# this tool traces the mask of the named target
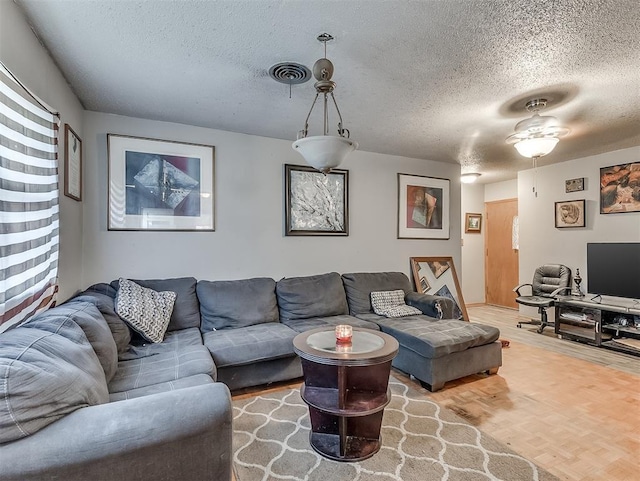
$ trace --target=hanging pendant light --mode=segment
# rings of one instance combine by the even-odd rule
[[[569,133],[569,129],[561,126],[556,118],[551,116],[540,116],[538,112],[547,106],[547,99],[533,99],[526,103],[526,111],[533,112],[533,116],[516,124],[514,133],[507,138],[506,142],[514,145],[520,155],[529,158],[537,158],[549,154],[555,147],[561,137]]]
[[[324,44],[325,57],[317,60],[312,69],[313,74],[317,81],[314,85],[316,94],[310,110],[305,121],[304,129],[298,132],[297,140],[292,144],[292,148],[300,153],[307,163],[319,171],[326,174],[332,169],[340,165],[347,155],[358,147],[358,143],[350,139],[350,131],[344,128],[342,118],[333,92],[336,85],[331,79],[334,69],[332,62],[326,58],[326,43],[334,38],[330,34],[324,33],[316,38]],[[309,130],[309,119],[318,99],[322,95],[323,102],[323,134],[316,136],[308,136]],[[338,116],[337,136],[329,135],[329,119],[328,115],[329,97],[330,96]]]

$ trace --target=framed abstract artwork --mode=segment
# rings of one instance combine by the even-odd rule
[[[401,239],[449,239],[449,215],[450,205],[449,198],[450,180],[436,178],[398,173],[398,230],[397,237]]]
[[[600,170],[600,214],[637,212],[640,212],[640,161],[631,163],[623,164],[602,168]]]
[[[555,228],[585,227],[586,223],[585,218],[585,199],[579,200],[555,202]]]
[[[410,261],[413,277],[417,292],[424,293],[428,292],[432,295],[446,297],[452,300],[454,305],[453,310],[453,318],[469,321],[468,315],[455,269],[452,257],[411,257]]]
[[[214,150],[213,146],[107,134],[108,156],[108,230],[202,231],[214,231]]]
[[[65,123],[65,138],[64,169],[65,173],[64,182],[64,195],[78,201],[82,201],[82,141],[69,125]]]
[[[285,164],[285,235],[290,236],[316,236],[320,235],[331,236],[348,236],[349,225],[348,206],[348,170],[333,169],[326,175],[311,167]]]

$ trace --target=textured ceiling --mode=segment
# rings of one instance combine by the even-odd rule
[[[640,145],[640,9],[636,0],[489,0],[415,1],[221,0],[215,1],[169,0],[142,1],[16,0],[86,109],[291,140],[301,128],[315,93],[311,81],[291,87],[276,82],[267,75],[270,65],[290,60],[310,67],[324,53],[316,35],[327,31],[336,38],[327,45],[327,56],[335,64],[336,97],[346,126],[361,150],[462,164],[462,171],[481,171],[484,183],[514,178],[517,170],[531,167],[531,161],[521,157],[505,141],[518,121],[531,116],[523,107],[528,99],[543,96],[551,102],[543,114],[555,116],[572,130],[549,155],[539,160],[542,165]],[[319,123],[310,123],[311,135],[318,134]]]

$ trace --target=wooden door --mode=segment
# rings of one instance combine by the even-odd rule
[[[486,303],[494,305],[512,308],[518,308],[513,290],[519,283],[519,263],[518,250],[513,248],[512,241],[513,220],[518,214],[517,198],[492,202],[486,202],[485,207],[486,217],[485,240],[485,271]]]

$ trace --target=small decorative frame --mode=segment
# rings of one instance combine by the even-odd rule
[[[584,190],[584,177],[582,178],[570,179],[565,181],[565,192],[568,193],[582,191]]]
[[[555,228],[562,228],[585,227],[585,199],[577,200],[555,202]]]
[[[214,146],[107,134],[109,191],[108,212],[108,230],[202,231],[214,231]]]
[[[454,301],[454,306],[453,318],[469,321],[469,317],[466,308],[455,269],[452,257],[411,257],[410,260],[413,277],[417,292],[424,293],[428,291],[424,289],[424,284],[426,283],[431,294],[437,296],[446,297]]]
[[[465,220],[465,233],[481,233],[482,215],[478,213],[466,213]]]
[[[449,239],[449,228],[450,222],[449,217],[450,203],[449,199],[450,183],[448,179],[435,178],[398,173],[398,239]]]
[[[334,169],[326,175],[311,167],[285,164],[285,236],[347,236],[349,228],[348,203],[348,170]]]
[[[600,169],[600,214],[637,212],[640,212],[640,170],[640,161],[637,162],[606,167]]]
[[[65,172],[64,183],[64,195],[78,201],[82,201],[82,141],[69,125],[65,123],[65,144],[64,167]]]

